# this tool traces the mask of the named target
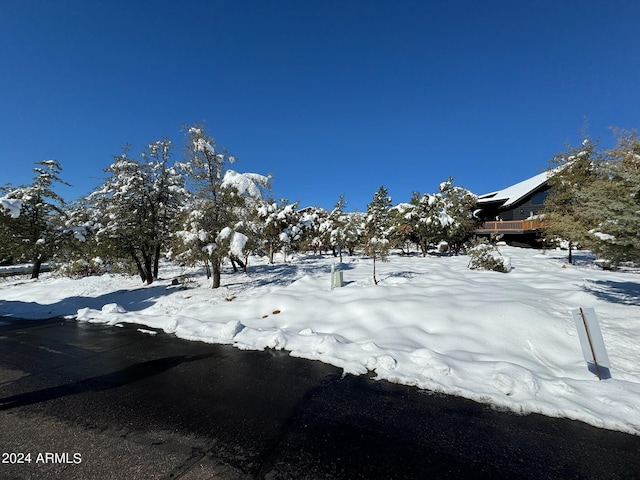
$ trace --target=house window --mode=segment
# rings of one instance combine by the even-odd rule
[[[544,192],[539,192],[533,195],[531,198],[530,202],[531,204],[542,205],[546,199],[548,195],[548,191],[542,191]]]

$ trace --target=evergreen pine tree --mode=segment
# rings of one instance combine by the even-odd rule
[[[374,195],[371,203],[367,204],[367,209],[364,232],[364,253],[373,259],[373,278],[374,284],[378,284],[376,276],[376,260],[387,261],[389,252],[391,245],[389,240],[391,227],[391,219],[390,215],[391,199],[388,195],[387,189],[382,185]]]
[[[390,239],[394,247],[399,248],[404,255],[409,254],[412,245],[419,243],[413,227],[413,223],[415,206],[407,203],[403,203],[395,206],[390,209],[392,226],[391,235]]]
[[[473,213],[476,207],[477,198],[468,190],[462,187],[453,185],[453,178],[451,177],[441,184],[440,188],[446,213],[453,221],[449,223],[445,230],[444,240],[449,244],[449,248],[457,254],[461,249],[463,245],[473,234],[479,221],[474,217]]]
[[[443,200],[441,194],[421,194],[414,192],[411,201],[413,208],[410,218],[412,223],[413,232],[424,256],[426,257],[429,247],[433,244],[438,242],[444,238],[444,230],[446,225],[451,219],[445,215]]]
[[[589,212],[583,208],[583,203],[579,196],[580,191],[589,187],[598,176],[598,168],[602,163],[602,155],[597,149],[597,144],[585,137],[581,145],[577,147],[569,147],[567,151],[557,154],[552,158],[548,182],[551,188],[548,196],[545,201],[544,206],[545,236],[553,240],[557,238],[568,241],[569,255],[568,261],[572,263],[572,251],[575,245],[585,245],[589,243],[589,236],[588,231],[593,227],[594,219],[589,217]]]
[[[36,163],[34,180],[32,184],[14,189],[5,197],[9,200],[18,200],[21,206],[19,216],[7,215],[0,212],[0,217],[2,240],[3,247],[0,251],[2,257],[10,256],[17,260],[32,261],[32,278],[39,278],[42,263],[50,259],[58,250],[65,237],[62,218],[64,214],[64,199],[52,189],[55,183],[68,184],[60,178],[61,166],[57,160],[47,160]]]
[[[109,255],[122,258],[127,255],[134,263],[143,283],[151,284],[158,275],[158,266],[162,248],[166,246],[177,224],[177,217],[186,195],[184,177],[178,165],[170,163],[172,143],[167,139],[150,144],[142,153],[139,159],[128,157],[129,147],[125,147],[122,154],[114,157],[114,162],[105,170],[109,175],[104,184],[89,196],[88,200],[94,223],[102,226],[95,231],[95,239]]]
[[[177,235],[176,254],[192,260],[202,260],[212,278],[212,288],[220,288],[222,265],[225,259],[232,257],[237,260],[237,252],[230,252],[230,240],[238,228],[243,229],[243,224],[246,219],[245,214],[251,200],[262,196],[261,189],[268,187],[269,178],[258,174],[240,174],[227,167],[236,160],[226,149],[218,147],[214,138],[208,135],[202,126],[196,125],[186,129],[186,151],[185,168],[188,173],[188,182],[193,192],[192,199],[185,212],[182,229]]]
[[[607,161],[602,164],[600,174],[589,184],[579,190],[576,194],[581,204],[582,216],[589,218],[592,224],[585,245],[601,257],[610,261],[615,265],[623,261],[636,261],[640,260],[640,195],[640,141],[636,132],[616,131],[617,139],[617,146],[607,153]]]
[[[362,238],[364,230],[364,214],[360,212],[351,212],[346,214],[347,219],[344,231],[345,235],[345,247],[350,255],[354,255],[356,249],[362,242]]]
[[[301,238],[302,232],[302,228],[300,224],[300,217],[297,211],[298,202],[291,204],[286,199],[282,199],[278,202],[266,202],[258,208],[257,212],[263,223],[262,237],[267,249],[270,263],[274,263],[274,257],[276,249],[282,249],[286,260],[286,255],[291,249],[293,244]]]
[[[303,229],[301,241],[305,248],[321,254],[331,245],[331,223],[329,219],[329,212],[320,207],[308,207],[301,211],[300,220]]]
[[[333,209],[328,216],[329,241],[334,250],[334,256],[338,253],[341,264],[343,260],[343,250],[346,246],[347,240],[347,235],[346,228],[348,223],[348,219],[344,211],[347,204],[344,194],[340,196]]]

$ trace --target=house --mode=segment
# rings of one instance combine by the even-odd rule
[[[535,176],[501,190],[481,195],[477,199],[477,208],[475,212],[476,217],[482,221],[476,230],[476,234],[481,235],[501,234],[507,243],[522,246],[541,246],[543,222],[536,216],[542,212],[550,187],[548,183],[549,173],[544,172]]]

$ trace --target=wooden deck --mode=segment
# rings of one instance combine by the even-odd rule
[[[544,222],[540,220],[520,220],[518,221],[488,221],[483,223],[476,229],[476,233],[496,233],[523,234],[536,232],[544,228]]]

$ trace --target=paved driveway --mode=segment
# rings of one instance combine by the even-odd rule
[[[245,352],[229,347],[180,340],[165,334],[149,335],[130,325],[122,328],[65,321],[25,322],[2,319],[11,323],[0,328],[0,479],[210,479],[292,479],[559,478],[640,478],[640,437],[595,428],[576,422],[533,415],[521,416],[500,412],[473,402],[358,377],[341,377],[340,370],[321,363],[292,358],[282,352]]]

